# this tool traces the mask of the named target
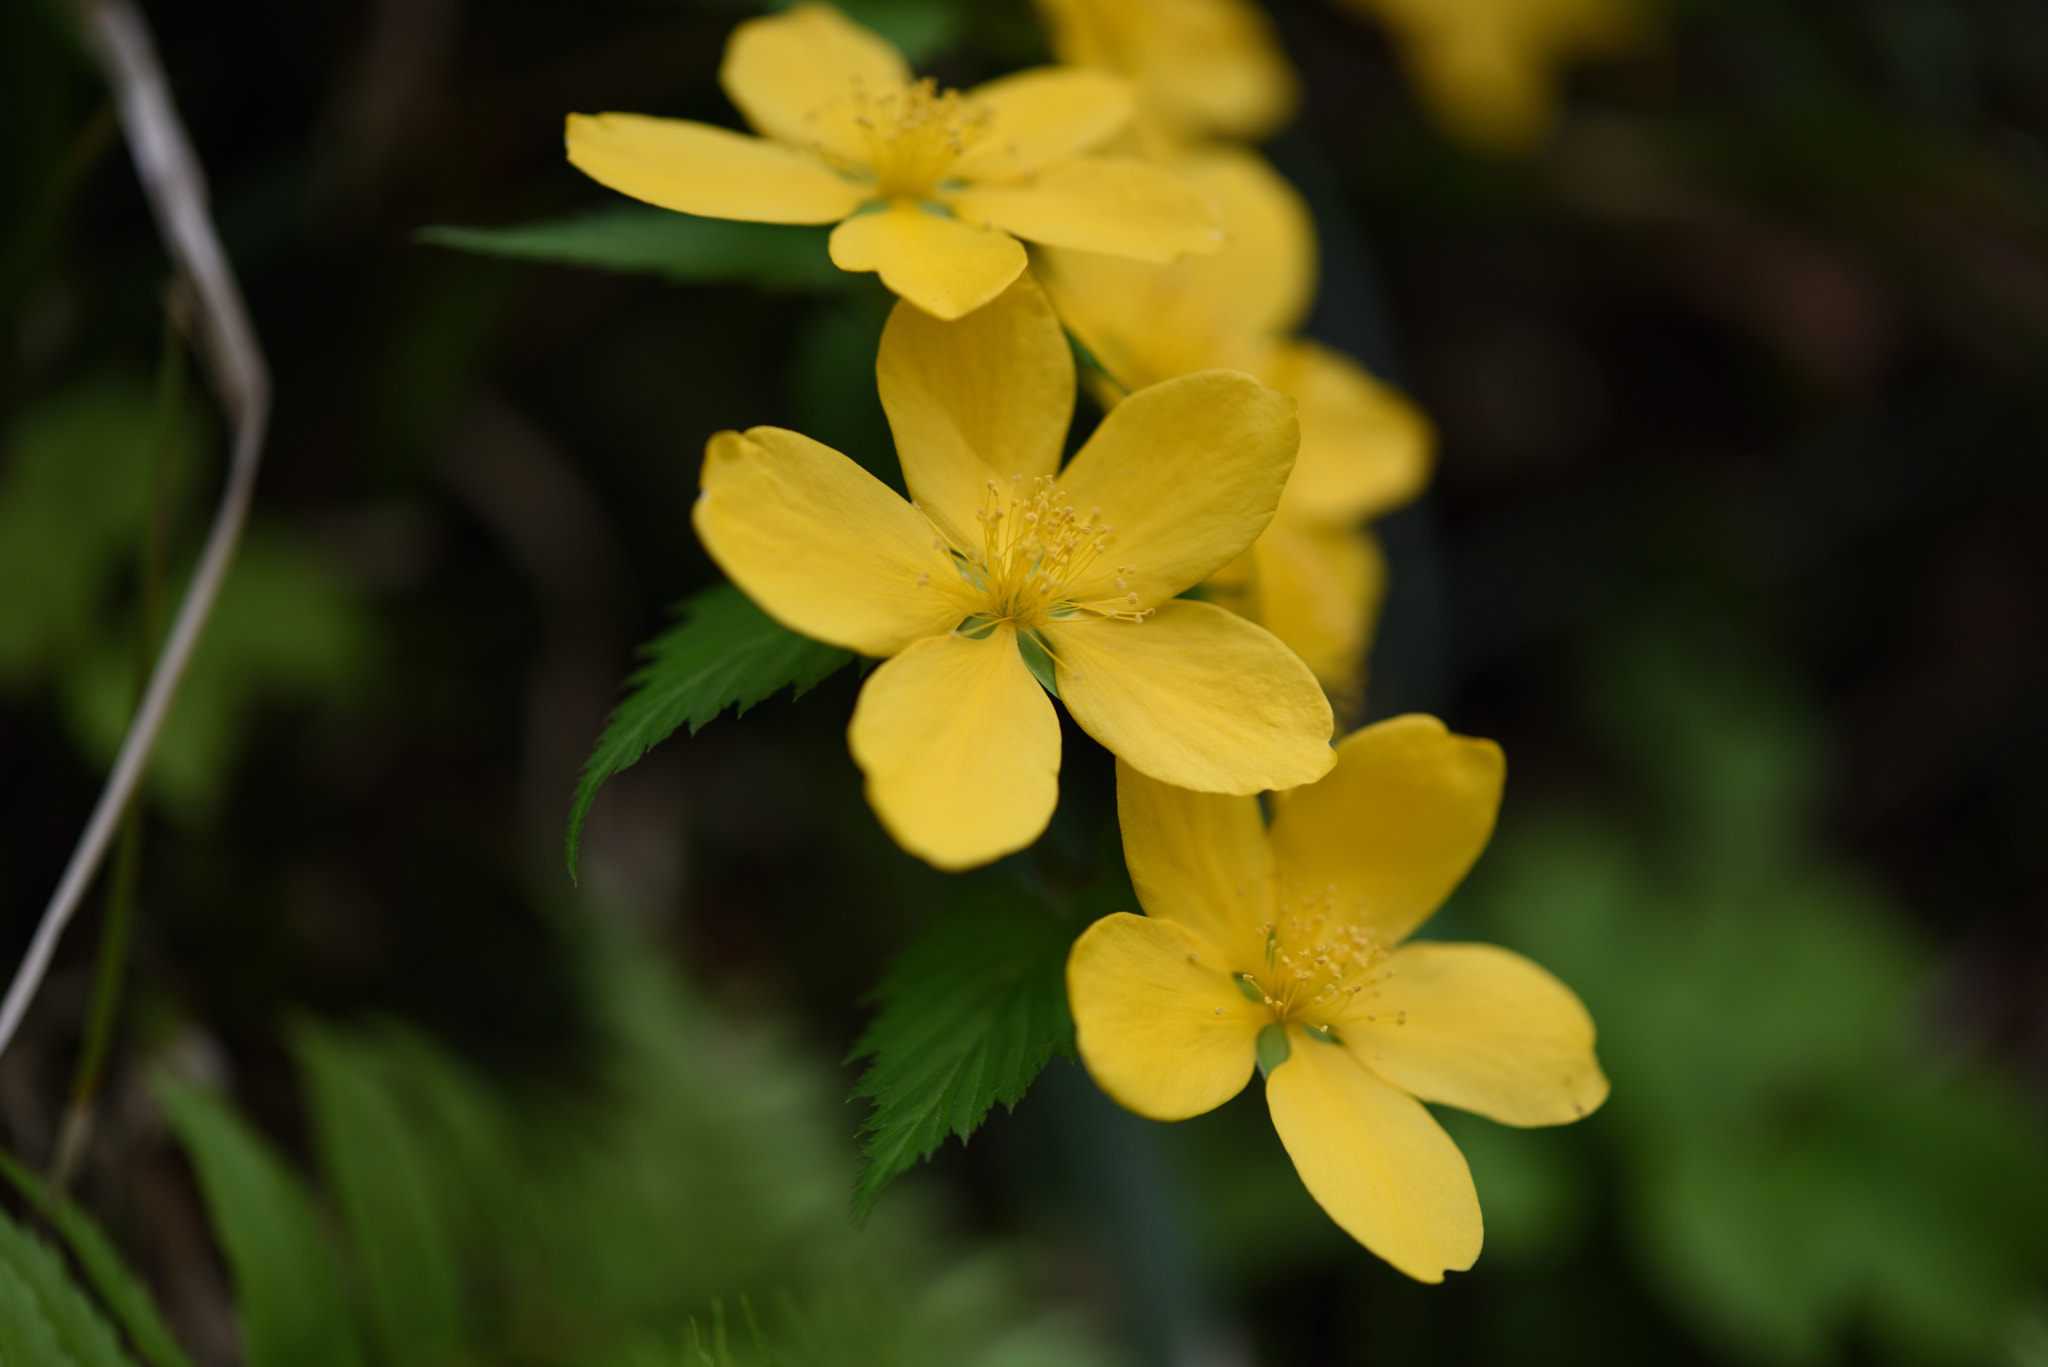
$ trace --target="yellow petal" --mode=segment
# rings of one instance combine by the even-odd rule
[[[878,271],[884,284],[899,296],[940,319],[955,320],[996,298],[1023,272],[1027,260],[1024,248],[1007,234],[939,216],[910,203],[897,202],[880,211],[852,216],[833,230],[829,250],[836,266],[850,272]]]
[[[957,870],[981,865],[1030,845],[1044,829],[1057,803],[1061,742],[1059,724],[1051,703],[1020,657],[1014,631],[1005,625],[981,641],[950,634],[920,640],[876,669],[861,690],[849,731],[850,750],[866,777],[866,797],[884,825],[903,848],[942,869]]]
[[[947,632],[973,609],[961,606],[958,575],[946,551],[933,547],[933,532],[907,503],[847,457],[809,438],[780,429],[759,426],[744,433],[720,432],[709,441],[692,521],[707,551],[733,581],[771,617],[805,635],[872,656],[891,656],[917,639]]]
[[[1111,411],[1059,478],[1060,487],[1077,510],[1101,509],[1099,521],[1113,529],[1104,553],[1074,581],[1070,595],[1081,602],[1135,593],[1134,607],[1146,607],[1185,590],[1239,555],[1264,529],[1280,499],[1298,439],[1292,401],[1238,372],[1210,371],[1177,378],[1133,393]]]
[[[1362,1008],[1378,1019],[1369,1022],[1355,1014],[1339,1028],[1347,1046],[1385,1080],[1425,1100],[1460,1107],[1505,1124],[1527,1126],[1568,1123],[1594,1111],[1608,1095],[1608,1083],[1594,1054],[1595,1026],[1583,1005],[1565,984],[1528,959],[1493,945],[1424,942],[1403,946],[1389,959],[1390,976],[1374,988]]]
[[[710,217],[774,223],[821,224],[841,220],[864,200],[868,192],[843,179],[811,156],[762,139],[700,123],[619,113],[568,116],[566,138],[570,163],[609,188],[660,207]]]
[[[1014,179],[1091,149],[1115,135],[1129,120],[1135,107],[1135,94],[1128,81],[1102,70],[1079,67],[1045,67],[1018,72],[968,91],[969,103],[990,118],[986,134],[955,162],[951,174],[972,181]]]
[[[1255,596],[1252,616],[1301,657],[1325,688],[1337,696],[1354,693],[1361,679],[1365,652],[1386,588],[1386,565],[1376,537],[1364,530],[1305,525],[1278,516],[1253,547]]]
[[[1099,1087],[1126,1108],[1155,1120],[1182,1120],[1212,1109],[1240,1092],[1254,1069],[1257,1033],[1271,1015],[1238,992],[1217,949],[1180,924],[1119,912],[1093,923],[1074,943],[1067,966],[1067,981],[1078,1054]]]
[[[1336,746],[1337,767],[1321,782],[1277,798],[1270,832],[1283,883],[1315,889],[1335,885],[1337,906],[1354,911],[1388,944],[1404,939],[1440,905],[1478,857],[1492,831],[1504,779],[1504,758],[1494,742],[1453,735],[1434,717],[1412,714],[1393,718],[1353,733]]]
[[[1273,343],[1240,324],[1214,292],[1204,289],[1194,267],[1209,265],[1216,257],[1190,257],[1165,265],[1096,253],[1042,247],[1034,256],[1039,274],[1063,321],[1125,390],[1133,390],[1201,370],[1228,369],[1256,372],[1267,366]],[[1105,408],[1122,399],[1121,391],[1106,395]]]
[[[1140,82],[1148,113],[1182,142],[1218,135],[1259,141],[1278,129],[1292,112],[1298,96],[1293,72],[1261,7],[1246,0],[1140,0],[1108,5],[1101,0],[1040,0],[1039,8],[1052,32],[1053,48],[1062,61],[1100,65],[1131,75]]]
[[[1317,274],[1317,248],[1312,217],[1303,198],[1264,157],[1251,149],[1217,146],[1175,160],[1172,168],[1211,197],[1221,210],[1227,243],[1219,252],[1178,263],[1190,275],[1193,288],[1217,301],[1240,327],[1253,332],[1286,333],[1297,329],[1311,305]]]
[[[1009,491],[1011,475],[1051,475],[1057,470],[1074,404],[1074,364],[1060,324],[1042,290],[1027,272],[995,300],[957,321],[943,321],[906,302],[897,303],[886,325],[876,364],[878,384],[911,497],[964,550],[977,551],[983,538],[976,517],[990,479]]]
[[[1301,428],[1301,448],[1282,503],[1283,516],[1343,525],[1379,516],[1416,498],[1426,483],[1433,465],[1435,437],[1432,425],[1411,400],[1349,358],[1306,340],[1281,346],[1261,376],[1271,387],[1297,398]]]
[[[1418,1101],[1372,1074],[1343,1047],[1290,1028],[1290,1056],[1267,1077],[1266,1094],[1275,1127],[1309,1193],[1346,1232],[1400,1271],[1422,1282],[1441,1282],[1445,1271],[1469,1269],[1480,1252],[1483,1229],[1477,1197],[1464,1156]]]
[[[1227,966],[1247,971],[1260,969],[1264,933],[1255,929],[1271,919],[1273,861],[1256,797],[1195,792],[1152,779],[1120,759],[1116,764],[1118,815],[1127,867],[1143,908],[1150,917],[1185,925],[1224,952]]]
[[[1055,656],[1059,695],[1082,729],[1133,767],[1166,783],[1205,792],[1247,794],[1312,782],[1331,768],[1329,703],[1305,666],[1268,632],[1210,604],[1174,598],[1143,623],[1098,619],[1056,621],[1043,628]]]
[[[1148,163],[1124,158],[1084,157],[1049,168],[1027,182],[975,184],[941,195],[965,221],[986,224],[1032,242],[1166,262],[1188,253],[1218,250],[1224,240],[1217,211],[1206,195],[1174,174]]]
[[[892,45],[826,4],[801,4],[779,14],[747,20],[733,29],[719,73],[721,87],[751,125],[765,135],[801,146],[817,146],[832,156],[861,165],[869,162],[868,140],[855,121],[860,111],[854,98],[857,90],[872,96],[899,90],[913,74]]]

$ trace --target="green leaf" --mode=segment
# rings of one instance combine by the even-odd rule
[[[305,1079],[309,1107],[326,1184],[340,1208],[362,1273],[371,1317],[381,1339],[384,1360],[401,1367],[415,1367],[455,1360],[465,1343],[461,1282],[449,1230],[428,1173],[428,1162],[377,1063],[377,1052],[308,1022],[297,1030],[294,1045]]]
[[[609,777],[637,762],[647,751],[687,724],[692,735],[730,706],[741,713],[790,685],[798,697],[854,658],[849,652],[815,642],[781,627],[729,584],[698,594],[679,607],[680,622],[641,648],[647,662],[628,678],[629,694],[612,715],[583,773],[572,802],[566,840],[568,871],[575,876],[583,822],[599,788]]]
[[[40,1299],[22,1276],[9,1266],[0,1262],[0,1367],[80,1367],[60,1346],[56,1329],[45,1312]]]
[[[429,226],[416,232],[418,241],[480,254],[657,276],[684,283],[743,282],[774,290],[817,291],[847,288],[853,278],[831,265],[827,246],[828,228],[750,223],[697,217],[649,206],[629,205],[573,217],[500,228]]]
[[[862,1220],[892,1178],[930,1156],[951,1132],[966,1141],[997,1101],[1012,1109],[1053,1054],[1073,1058],[1073,1027],[1066,1000],[1063,967],[1072,936],[1044,907],[1021,893],[989,900],[934,922],[898,957],[873,995],[882,1007],[848,1060],[871,1059],[854,1092],[875,1104],[863,1126],[865,1163],[852,1198],[855,1218]]]
[[[20,1226],[0,1214],[0,1270],[17,1279],[14,1287],[0,1291],[0,1319],[11,1318],[10,1300],[19,1301],[23,1294],[34,1303],[35,1316],[49,1329],[53,1355],[17,1357],[0,1348],[0,1364],[11,1367],[16,1363],[70,1363],[80,1367],[131,1367],[131,1361],[97,1309],[73,1281],[62,1259],[54,1250]]]
[[[1263,1027],[1256,1038],[1256,1062],[1262,1077],[1269,1077],[1273,1069],[1287,1061],[1290,1056],[1291,1048],[1285,1027],[1275,1023]]]
[[[1017,642],[1020,655],[1033,675],[1045,690],[1055,698],[1059,697],[1054,659],[1042,636],[1035,629],[1018,632]]]
[[[276,1152],[219,1099],[189,1085],[165,1081],[159,1089],[173,1127],[193,1163],[211,1220],[229,1265],[239,1306],[247,1367],[363,1367],[366,1361],[337,1259],[322,1230],[318,1212],[303,1182]]]
[[[0,1153],[0,1171],[56,1228],[102,1301],[118,1319],[133,1344],[154,1367],[192,1367],[190,1360],[171,1334],[147,1289],[128,1267],[95,1222],[69,1201],[51,1209],[42,1182],[10,1157]]]

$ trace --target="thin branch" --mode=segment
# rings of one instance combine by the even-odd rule
[[[233,428],[233,453],[222,498],[192,580],[101,795],[0,1008],[0,1052],[10,1043],[48,968],[58,940],[90,885],[138,785],[237,548],[253,489],[270,409],[269,371],[208,210],[204,176],[177,113],[147,25],[131,0],[85,0],[80,9],[87,38],[106,74],[131,153],[166,247],[197,298],[204,361]]]

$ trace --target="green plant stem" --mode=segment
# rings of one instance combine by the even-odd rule
[[[48,1184],[55,1200],[61,1198],[85,1153],[115,1031],[136,904],[142,841],[142,814],[139,801],[131,801],[123,817],[95,965],[93,991],[84,1040],[75,1066],[66,1113],[51,1162]],[[139,559],[140,600],[135,663],[137,696],[147,685],[162,624],[167,559],[180,453],[172,434],[184,384],[182,337],[188,309],[180,285],[174,285],[166,303],[166,315],[158,377],[150,517]]]

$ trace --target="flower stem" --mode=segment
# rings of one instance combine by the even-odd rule
[[[138,798],[132,797],[123,815],[95,965],[93,991],[83,1043],[75,1065],[66,1112],[51,1161],[47,1184],[54,1197],[61,1199],[86,1151],[119,1012],[139,876],[143,821]],[[147,687],[162,626],[168,547],[181,453],[174,431],[184,386],[182,334],[190,301],[175,284],[167,299],[157,387],[153,441],[151,510],[139,559],[140,596],[135,662],[135,689],[138,697]]]

